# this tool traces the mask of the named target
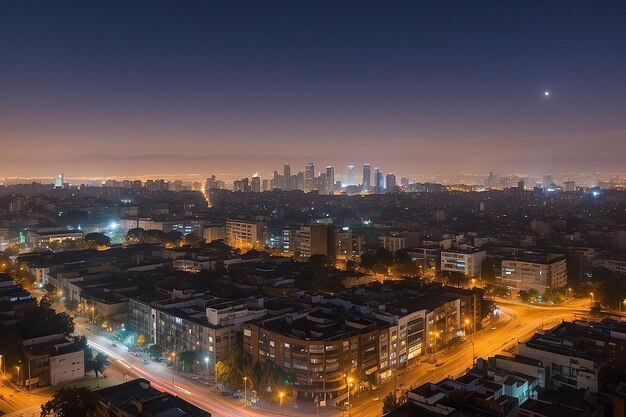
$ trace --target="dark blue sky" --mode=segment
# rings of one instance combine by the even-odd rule
[[[33,2],[20,0],[0,2],[0,139],[4,146],[0,175],[24,174],[48,159],[51,167],[83,155],[139,156],[157,154],[177,155],[170,170],[183,172],[185,156],[260,155],[214,169],[244,175],[258,170],[267,175],[276,157],[297,164],[312,158],[320,165],[369,162],[404,175],[428,172],[579,169],[581,158],[589,163],[583,169],[612,170],[623,168],[615,158],[626,154],[626,1],[462,1],[309,1],[139,2],[121,1]],[[115,174],[104,158],[81,171],[80,175]],[[160,172],[146,159],[134,172]]]

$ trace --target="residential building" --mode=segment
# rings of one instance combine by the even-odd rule
[[[461,250],[445,250],[441,252],[441,270],[444,271],[460,272],[469,277],[479,277],[481,273],[481,264],[486,256],[486,251],[482,250],[470,250],[465,251]]]

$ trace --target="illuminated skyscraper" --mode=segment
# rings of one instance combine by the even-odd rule
[[[284,167],[284,175],[285,189],[287,190],[291,190],[294,188],[293,187],[291,183],[291,175],[290,164],[285,164]]]
[[[396,187],[396,176],[392,173],[388,173],[386,176],[386,192],[394,192]]]
[[[55,188],[61,188],[63,187],[64,179],[64,175],[65,174],[61,173],[56,177],[55,182]]]
[[[382,171],[378,168],[375,168],[375,189],[376,193],[380,193],[384,191],[385,187],[384,186],[384,175]]]
[[[363,170],[362,185],[363,191],[368,191],[370,188],[371,184],[371,180],[370,165],[368,164],[364,164],[363,166]]]
[[[355,185],[355,168],[353,165],[349,165],[347,171],[347,175],[346,180],[344,185],[351,186],[351,185]]]
[[[261,178],[257,175],[259,174],[255,174],[252,178],[251,185],[251,191],[256,193],[261,192]]]
[[[334,178],[334,167],[332,166],[327,166],[326,171],[326,189],[327,193],[331,193],[334,189],[334,183],[335,185]]]
[[[315,170],[314,163],[311,162],[307,164],[305,174],[305,191],[309,191],[315,188],[314,186],[315,178]]]

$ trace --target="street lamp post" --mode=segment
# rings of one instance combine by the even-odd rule
[[[352,415],[351,414],[351,407],[350,398],[351,384],[353,380],[351,377],[347,376],[347,400],[348,412],[348,416]]]
[[[247,377],[244,377],[244,407],[247,406]]]
[[[17,377],[16,375],[18,386],[20,382],[20,366],[18,366],[20,365],[16,366],[16,369],[17,373],[16,371]]]
[[[172,352],[170,357],[172,358],[172,386],[174,386],[175,377],[176,361],[176,353],[174,352]]]
[[[594,302],[594,293],[592,292],[590,292],[591,300],[592,305]]]
[[[280,404],[281,414],[284,414],[283,402],[284,392],[281,391],[279,394],[279,400]]]

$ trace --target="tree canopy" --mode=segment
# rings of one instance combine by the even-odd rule
[[[62,387],[53,395],[52,399],[41,406],[40,417],[103,417],[107,415],[101,404],[97,395],[89,389],[84,387]]]

